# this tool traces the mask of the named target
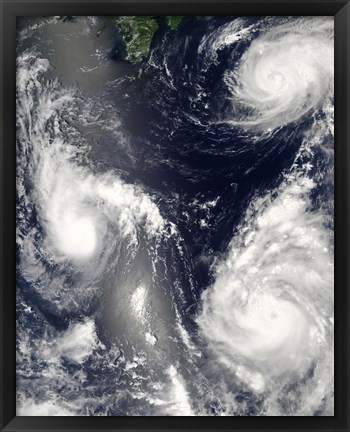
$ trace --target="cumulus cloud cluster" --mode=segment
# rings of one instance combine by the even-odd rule
[[[165,222],[153,200],[137,186],[126,184],[115,172],[96,173],[82,163],[88,149],[75,137],[68,136],[62,132],[59,118],[62,113],[74,114],[74,104],[75,94],[73,90],[59,88],[55,82],[40,83],[40,76],[50,68],[49,62],[26,52],[18,58],[18,70],[17,85],[18,99],[17,112],[18,122],[21,127],[21,145],[26,148],[25,155],[30,151],[29,167],[25,167],[32,174],[29,180],[33,187],[31,193],[31,204],[36,207],[45,237],[45,248],[58,262],[67,259],[75,263],[85,262],[97,257],[108,249],[112,250],[117,238],[129,238],[131,242],[136,242],[138,226],[149,236],[154,236],[163,229]],[[20,166],[27,161],[19,161]],[[22,188],[19,179],[19,190]]]
[[[274,129],[297,120],[312,109],[316,109],[321,107],[326,97],[331,97],[333,93],[334,63],[334,23],[332,18],[317,17],[313,19],[301,19],[273,27],[254,40],[241,58],[237,67],[226,72],[225,81],[232,95],[233,116],[231,123],[242,127],[259,130]]]

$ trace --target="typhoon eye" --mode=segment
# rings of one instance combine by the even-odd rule
[[[18,17],[17,76],[17,327],[17,415],[124,416],[326,416],[334,414],[333,174],[334,106],[333,96],[334,24],[332,17],[220,16],[196,16]]]
[[[226,120],[234,125],[255,130],[274,129],[292,122],[296,121],[310,110],[318,107],[325,102],[326,98],[333,98],[333,65],[334,61],[332,27],[330,23],[325,21],[320,25],[311,26],[307,28],[294,26],[289,33],[286,27],[272,29],[262,36],[254,40],[234,70],[226,72],[225,77],[226,84],[232,96],[232,102],[233,106],[250,107],[252,114],[240,118],[239,110],[235,109],[236,117]]]

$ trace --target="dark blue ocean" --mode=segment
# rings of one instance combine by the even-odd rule
[[[110,17],[78,17],[68,20],[49,18],[21,18],[17,30],[17,415],[91,415],[124,416],[143,415],[258,416],[333,415],[333,377],[329,373],[333,360],[333,20],[322,17],[185,17],[176,30],[170,30],[163,18],[153,38],[148,59],[139,66],[126,61],[123,40]]]

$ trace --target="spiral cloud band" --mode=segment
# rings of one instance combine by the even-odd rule
[[[264,388],[270,378],[286,374],[290,376],[294,371],[302,375],[327,343],[327,328],[332,326],[332,264],[328,246],[328,241],[321,227],[322,217],[317,215],[309,215],[306,211],[308,203],[305,194],[313,184],[309,182],[300,180],[300,184],[286,188],[272,206],[263,210],[254,222],[254,228],[248,237],[234,239],[230,249],[228,258],[218,267],[215,285],[204,294],[202,314],[198,318],[198,322],[206,336],[216,348],[223,362],[234,369],[236,364],[245,363],[256,372],[254,380],[249,379],[248,383],[258,390]],[[326,297],[328,304],[324,304]]]
[[[331,20],[317,18],[313,21],[301,19],[297,22],[276,27],[254,40],[242,57],[237,68],[226,73],[225,80],[232,94],[233,110],[235,114],[232,123],[243,127],[261,130],[274,129],[297,120],[313,108],[320,108],[325,97],[332,94],[333,90],[334,59],[333,40],[333,24]],[[246,112],[243,116],[239,113]]]
[[[81,263],[98,257],[106,247],[106,242],[113,248],[116,236],[136,241],[136,231],[141,222],[147,235],[153,236],[160,232],[165,224],[157,207],[146,194],[134,186],[125,184],[120,178],[112,172],[94,175],[87,167],[82,166],[84,154],[87,150],[83,144],[79,145],[72,139],[67,139],[62,132],[58,119],[59,112],[70,111],[75,96],[73,91],[67,90],[63,93],[55,87],[55,83],[47,83],[47,90],[42,90],[38,77],[50,68],[48,61],[26,53],[18,59],[19,71],[17,80],[19,96],[24,95],[17,105],[18,119],[26,118],[32,120],[28,133],[23,126],[22,145],[28,144],[28,151],[32,151],[31,183],[35,185],[32,193],[38,209],[38,215],[45,230],[45,250],[49,251],[58,263],[68,259],[76,263]],[[38,86],[41,90],[40,104],[34,102]],[[25,73],[28,67],[32,70],[31,74]]]
[[[333,140],[333,20],[320,17],[314,19],[298,19],[270,29],[254,39],[242,56],[235,69],[226,72],[225,83],[231,91],[233,114],[228,122],[240,128],[251,130],[256,134],[273,130],[300,119],[312,109],[322,114],[313,116],[312,125],[305,134],[302,146],[292,167],[284,172],[284,179],[278,189],[253,200],[235,234],[225,256],[216,267],[214,283],[202,294],[202,307],[197,317],[199,329],[215,359],[219,359],[227,372],[229,381],[234,375],[257,394],[262,393],[270,394],[267,412],[271,415],[279,414],[278,399],[287,385],[304,379],[299,395],[300,413],[310,412],[322,400],[332,402],[333,378],[329,371],[333,364],[333,241],[327,225],[327,211],[314,205],[311,198],[316,188],[320,191],[319,179],[327,183],[332,182],[332,169],[322,175],[313,168],[315,153],[322,151],[333,152],[328,146]],[[238,43],[246,35],[236,23],[230,38],[228,33],[229,26],[223,27],[219,45]]]
[[[316,121],[305,138],[295,162],[277,190],[253,201],[249,207],[229,246],[226,256],[217,264],[214,283],[202,294],[202,307],[197,319],[200,331],[213,355],[225,368],[229,381],[234,375],[257,394],[268,394],[266,415],[277,415],[281,413],[278,400],[292,383],[299,382],[298,401],[289,396],[298,409],[299,415],[308,415],[323,401],[332,413],[333,375],[329,372],[333,369],[334,329],[333,290],[334,281],[333,242],[331,232],[327,227],[326,209],[312,209],[311,195],[318,186],[310,174],[313,154],[333,131],[330,111],[326,117]],[[328,110],[326,102],[323,109]]]
[[[173,21],[161,17],[159,30],[149,46],[149,56],[136,68],[123,57],[130,42],[112,17],[25,17],[18,31],[17,86],[17,415],[132,416],[326,416],[334,414],[334,284],[333,145],[334,141],[333,38],[334,21],[332,17],[252,17],[214,16],[210,17],[179,17]],[[155,17],[142,17],[142,25],[154,27]],[[115,43],[129,42],[118,52]],[[131,19],[136,17],[119,17],[124,24]]]

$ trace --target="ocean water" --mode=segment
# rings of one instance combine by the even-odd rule
[[[162,25],[152,40],[150,54],[139,75],[139,68],[126,62],[119,53],[122,41],[109,18],[79,16],[68,22],[48,17],[20,19],[17,37],[17,415],[128,416],[140,415],[243,416],[326,416],[334,415],[333,382],[333,301],[333,196],[334,94],[333,90],[334,22],[330,17],[186,17],[175,32]],[[97,37],[98,30],[106,24],[105,30]]]

